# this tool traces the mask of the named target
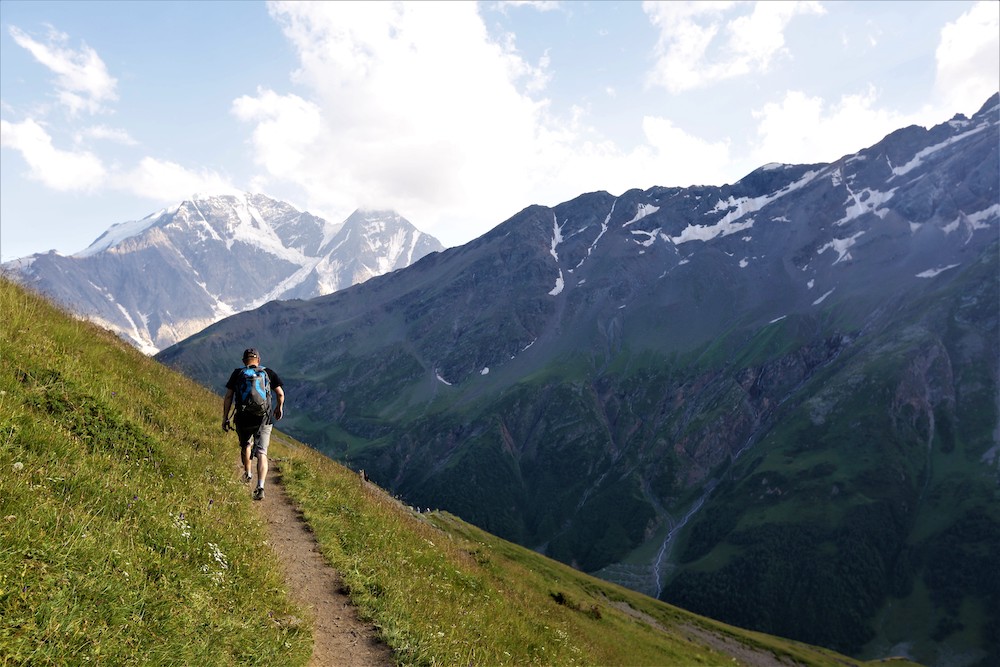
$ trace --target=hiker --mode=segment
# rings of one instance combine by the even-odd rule
[[[222,429],[227,432],[234,426],[239,440],[242,464],[244,468],[243,481],[249,483],[253,479],[251,471],[251,458],[257,458],[257,484],[253,494],[254,500],[262,500],[264,496],[264,485],[268,470],[267,452],[273,421],[282,419],[283,413],[284,394],[282,380],[272,369],[261,366],[259,352],[254,348],[247,348],[243,354],[243,367],[234,370],[226,385],[227,391],[224,398]],[[230,425],[230,413],[235,402],[234,425]],[[277,398],[277,404],[272,409],[271,394]]]

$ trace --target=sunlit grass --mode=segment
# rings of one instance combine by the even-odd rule
[[[108,333],[56,311],[40,299],[0,279],[0,495],[0,664],[305,664],[311,648],[308,626],[286,622],[295,612],[282,589],[280,573],[244,487],[233,479],[234,446],[217,431],[218,398],[149,360]]]

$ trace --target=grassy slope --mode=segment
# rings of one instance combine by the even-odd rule
[[[742,655],[748,654],[808,665],[860,664],[827,650],[740,629],[699,617],[646,596],[590,576],[484,532],[445,512],[416,512],[328,458],[281,436],[272,444],[281,461],[287,491],[300,504],[325,556],[342,574],[353,599],[365,617],[376,625],[404,664],[689,665],[744,665]]]
[[[235,443],[217,430],[219,399],[133,350],[106,332],[64,316],[41,300],[0,279],[0,585],[0,664],[305,664],[310,651],[310,625],[286,598],[276,564],[244,486],[234,480]],[[328,560],[341,572],[355,602],[405,664],[468,664],[733,665],[733,650],[782,657],[810,665],[854,663],[827,651],[724,626],[583,574],[494,537],[443,513],[417,514],[332,461],[280,435],[274,444],[289,492],[301,506]]]
[[[234,479],[235,444],[218,430],[220,399],[154,363],[107,332],[65,316],[40,299],[0,279],[0,619],[0,664],[204,664],[208,665],[303,664],[308,657],[312,638],[285,596],[277,564],[264,543],[265,535],[245,487]]]

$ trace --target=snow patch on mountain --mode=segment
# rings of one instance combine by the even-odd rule
[[[745,197],[737,199],[731,195],[728,200],[721,200],[705,215],[728,211],[720,220],[711,225],[689,225],[678,235],[669,238],[676,245],[694,240],[709,241],[717,237],[723,237],[753,227],[754,218],[741,222],[737,221],[758,211],[777,200],[804,187],[814,180],[822,172],[818,171],[809,171],[796,181],[773,193],[751,198]]]
[[[245,195],[237,200],[234,210],[238,223],[231,229],[231,233],[227,241],[227,245],[231,250],[235,243],[241,243],[258,248],[268,254],[294,264],[303,265],[309,261],[300,250],[286,246],[276,233],[272,226],[264,222],[260,212],[247,201]],[[198,208],[199,214],[205,217]]]
[[[399,229],[387,237],[378,236],[373,233],[366,234],[366,238],[369,242],[369,248],[377,257],[375,273],[379,275],[386,273],[394,269],[399,258],[403,256],[408,244],[408,234],[404,229]],[[385,232],[384,226],[378,230],[383,236]]]
[[[903,165],[898,167],[892,167],[893,178],[905,175],[923,164],[927,158],[956,143],[989,129],[992,125],[989,121],[985,121],[965,132],[950,137],[941,142],[927,147],[917,152],[910,161]]]
[[[844,239],[834,239],[821,247],[817,250],[817,254],[822,254],[826,251],[832,249],[838,253],[838,257],[832,264],[837,264],[843,261],[847,261],[852,259],[850,250],[856,243],[858,238],[863,235],[866,231],[860,231],[849,237]]]
[[[660,210],[660,207],[649,204],[640,204],[634,217],[630,220],[624,223],[622,227],[626,227]]]
[[[996,222],[995,218],[1000,218],[1000,204],[995,204],[980,211],[969,214],[961,213],[952,221],[941,228],[947,234],[957,231],[962,228],[966,228],[970,236],[974,231],[989,228],[991,224]]]
[[[633,239],[634,242],[643,247],[650,247],[655,241],[657,236],[660,235],[661,228],[657,228],[655,231],[634,230],[630,230],[630,233],[634,236],[646,236],[645,240]]]
[[[828,291],[820,297],[814,301],[812,305],[816,306],[819,305],[828,297],[834,292],[836,288],[835,288]]]
[[[944,272],[957,267],[961,264],[952,264],[947,266],[937,268],[924,271],[915,275],[920,278],[932,278]]]
[[[605,235],[609,228],[610,221],[618,201],[617,197],[611,207],[609,212],[601,225],[601,230],[595,239],[588,248],[586,255],[574,268],[580,268],[591,254],[596,247],[603,236]]]
[[[407,266],[413,263],[417,259],[415,256],[418,244],[423,235],[418,229],[411,235],[406,253],[405,263]]]
[[[562,270],[560,267],[558,276],[554,287],[548,294],[552,296],[556,296],[562,292],[564,288],[564,279]]]
[[[988,229],[991,225],[984,222],[992,218],[1000,218],[1000,202],[982,210],[965,216],[973,226],[974,229]],[[998,220],[993,220],[994,224]]]
[[[555,213],[553,213],[553,234],[550,247],[550,253],[558,264],[559,258],[556,248],[563,242],[562,231],[562,227],[558,225],[558,222]]]
[[[846,209],[845,216],[833,223],[838,226],[842,226],[855,219],[867,213],[872,212],[884,219],[890,210],[881,207],[893,197],[895,189],[885,192],[866,188],[857,193],[853,192],[848,184],[844,183],[849,195],[845,201]]]
[[[157,212],[138,220],[115,224],[101,235],[89,247],[71,256],[81,258],[89,257],[118,244],[127,239],[142,233],[155,224],[167,212],[166,208]]]
[[[720,236],[727,236],[752,227],[754,222],[753,217],[741,223],[734,223],[728,214],[724,219],[713,225],[689,225],[678,236],[668,237],[670,241],[676,245],[692,241],[709,241]],[[735,219],[741,217],[745,214],[741,212]]]

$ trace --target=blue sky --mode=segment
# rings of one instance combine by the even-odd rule
[[[0,256],[5,260],[54,249],[66,255],[82,250],[112,224],[139,218],[194,195],[246,191],[270,194],[337,223],[357,208],[392,208],[448,246],[469,242],[530,204],[554,205],[589,191],[732,183],[763,164],[828,162],[863,148],[903,125],[934,125],[960,113],[971,115],[1000,87],[1000,2],[309,2],[59,2],[0,0]]]

